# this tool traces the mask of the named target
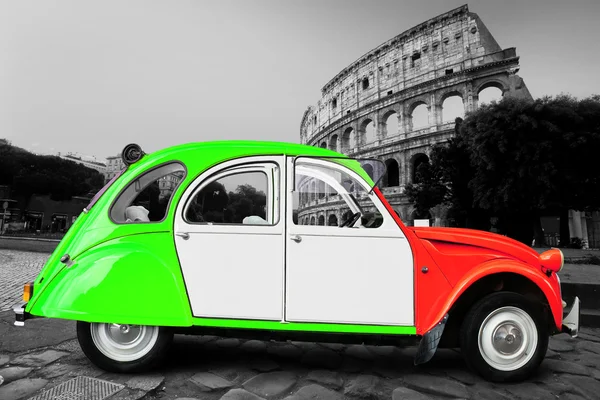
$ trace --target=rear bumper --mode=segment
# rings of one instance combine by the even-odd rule
[[[13,310],[15,313],[15,320],[14,325],[17,326],[24,326],[25,320],[31,318],[31,315],[25,311],[25,308],[27,304],[28,303],[23,301],[13,306]]]
[[[567,316],[563,318],[562,328],[562,332],[567,333],[573,337],[577,337],[579,331],[580,311],[580,301],[578,297],[575,297],[573,304]]]

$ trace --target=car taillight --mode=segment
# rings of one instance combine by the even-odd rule
[[[541,264],[544,268],[557,273],[561,271],[564,265],[564,255],[560,249],[553,248],[553,249],[544,252],[540,254],[539,259]]]
[[[31,282],[24,284],[23,299],[23,301],[28,302],[31,298],[33,294],[33,283]]]

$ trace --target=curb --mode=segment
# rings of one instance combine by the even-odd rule
[[[6,236],[0,235],[0,240],[4,239],[13,240],[37,241],[46,242],[51,242],[58,243],[62,240],[58,239],[48,239],[40,238],[24,237]]]

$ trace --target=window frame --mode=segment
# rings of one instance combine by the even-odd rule
[[[261,161],[248,161],[244,163],[225,167],[209,175],[199,182],[187,197],[181,211],[181,221],[186,224],[192,226],[220,226],[235,227],[239,226],[254,227],[273,227],[278,225],[281,220],[281,200],[279,195],[282,175],[280,166],[273,160],[263,160]],[[187,213],[192,202],[200,191],[208,185],[221,179],[234,175],[244,174],[245,173],[261,173],[265,175],[267,184],[266,203],[267,211],[266,209],[265,214],[268,224],[262,224],[224,223],[216,222],[201,222],[189,221],[187,217]]]
[[[180,189],[187,176],[188,171],[186,166],[181,160],[171,160],[142,171],[130,180],[119,192],[112,201],[108,210],[108,217],[111,222],[118,225],[127,225],[158,224],[163,223],[168,218],[176,191]],[[141,178],[161,168],[163,168],[173,164],[178,165],[183,173],[182,177],[173,190],[172,194],[167,202],[165,214],[161,220],[155,221],[136,221],[126,222],[126,220],[122,221],[118,221],[113,218],[113,211],[119,201],[129,188],[133,186]],[[143,191],[148,186],[148,185],[141,190]],[[168,176],[166,175],[162,175],[161,177]]]

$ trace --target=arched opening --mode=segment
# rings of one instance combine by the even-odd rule
[[[372,165],[371,165],[367,163],[362,167],[372,180],[374,180],[374,173]]]
[[[330,140],[329,147],[330,150],[338,152],[338,135],[333,135]]]
[[[317,193],[316,195],[317,190],[316,186],[316,182],[313,180],[310,185],[310,201],[315,201],[317,197]]]
[[[360,130],[361,144],[362,145],[368,144],[374,142],[376,138],[375,125],[373,121],[369,119],[362,122]]]
[[[362,89],[364,90],[368,89],[370,85],[369,80],[366,76],[362,81]]]
[[[353,144],[353,128],[350,127],[345,130],[342,136],[342,144],[341,142],[342,148],[342,152],[350,150],[354,147]]]
[[[412,183],[420,183],[421,180],[418,173],[417,174],[419,167],[423,164],[428,164],[429,160],[428,156],[422,153],[421,153],[414,156],[413,159],[412,163],[411,180]]]
[[[399,123],[398,114],[395,112],[390,112],[385,118],[385,135],[388,136],[393,136],[398,134],[399,130]]]
[[[383,181],[384,183],[384,187],[392,187],[399,186],[399,166],[398,162],[394,159],[389,159],[385,161],[386,169],[386,174]]]
[[[464,106],[463,99],[458,95],[451,95],[444,100],[442,104],[442,123],[454,122],[456,118],[464,118]]]
[[[325,224],[325,217],[322,215],[318,217],[318,225],[320,226],[324,226]]]
[[[320,148],[327,148],[327,144],[326,142],[322,142],[320,145]]]
[[[310,220],[310,225],[314,225],[316,224],[316,220],[314,216],[312,216]]]
[[[478,105],[490,104],[493,102],[498,102],[502,99],[503,95],[503,91],[496,86],[488,86],[480,90],[478,94]]]
[[[337,216],[333,214],[331,214],[328,219],[328,226],[338,226],[338,223]]]
[[[318,185],[318,198],[321,199],[325,197],[326,193],[325,186],[325,182],[319,180]]]
[[[429,126],[429,118],[427,104],[422,103],[415,107],[411,114],[411,120],[412,130],[417,130]]]

